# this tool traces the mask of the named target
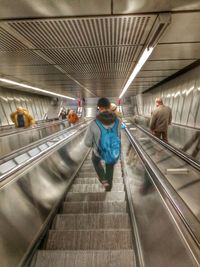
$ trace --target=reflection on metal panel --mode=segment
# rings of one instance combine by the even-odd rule
[[[28,248],[40,232],[50,212],[60,199],[68,186],[70,179],[83,159],[88,150],[84,145],[82,141],[84,135],[83,131],[79,136],[77,136],[68,143],[49,155],[49,157],[40,161],[38,164],[34,165],[24,174],[20,176],[15,175],[13,182],[6,184],[0,188],[0,215],[1,234],[0,232],[1,246],[0,255],[1,261],[1,265],[5,267],[17,266],[22,259]]]
[[[173,209],[168,202],[168,209],[166,209],[165,202],[166,201],[158,192],[149,174],[146,170],[141,160],[138,156],[136,152],[130,144],[123,132],[122,136],[123,140],[123,147],[122,147],[124,155],[127,155],[125,163],[127,173],[127,177],[130,188],[131,200],[134,210],[138,233],[139,235],[142,255],[144,263],[142,266],[147,267],[173,266],[190,267],[198,266],[188,248],[187,248],[185,240],[180,235],[180,230],[174,222],[173,216],[177,220],[175,213],[172,215]]]

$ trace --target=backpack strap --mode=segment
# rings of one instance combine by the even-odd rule
[[[117,137],[118,135],[118,129],[119,121],[120,120],[116,119],[113,127],[112,128],[113,130],[117,132]]]

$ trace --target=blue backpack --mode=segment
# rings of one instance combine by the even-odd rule
[[[111,128],[105,128],[100,121],[96,119],[95,121],[99,128],[101,132],[101,134],[99,144],[99,152],[101,157],[105,162],[107,164],[115,164],[119,158],[120,157],[121,149],[121,141],[118,135],[118,128],[119,120],[116,119],[113,127]]]

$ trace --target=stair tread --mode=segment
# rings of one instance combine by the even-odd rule
[[[76,178],[74,182],[74,184],[101,184],[97,177],[91,177],[87,178]],[[113,179],[113,184],[119,183],[123,183],[123,178],[117,178]]]
[[[121,249],[133,249],[132,235],[130,229],[113,229],[105,230],[99,229],[97,230],[63,230],[65,231],[59,230],[50,230],[48,236],[46,245],[46,249],[68,249],[72,250],[85,249],[94,249],[92,250],[101,249],[114,249],[112,250]]]
[[[69,192],[80,192],[78,193],[85,192],[104,192],[105,190],[105,189],[102,184],[73,184],[71,187]],[[114,183],[112,187],[112,191],[124,191],[124,184],[122,183]]]
[[[64,230],[75,229],[79,230],[84,229],[117,229],[124,228],[122,229],[130,228],[130,222],[129,217],[127,213],[114,213],[98,214],[92,213],[94,214],[57,214],[54,221],[53,226],[54,229]]]
[[[93,201],[89,202],[64,202],[63,204],[62,213],[89,213],[112,212],[127,212],[127,205],[126,201],[110,201],[106,202],[102,201],[100,202],[96,201]]]
[[[78,201],[106,201],[115,200],[115,201],[119,200],[124,201],[125,199],[125,192],[99,192],[83,193],[73,192],[69,192],[66,197],[66,201],[71,201],[69,200]]]
[[[80,250],[76,251],[70,250],[72,251],[66,250],[38,250],[36,257],[36,262],[35,267],[45,267],[43,266],[53,267],[57,266],[62,267],[116,267],[135,267],[134,250],[130,249],[125,250],[88,250]]]

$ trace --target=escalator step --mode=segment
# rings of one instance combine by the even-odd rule
[[[131,230],[119,230],[113,229],[115,230],[87,230],[65,231],[60,231],[50,230],[48,236],[46,245],[46,249],[66,249],[75,250],[84,249],[88,250],[105,249],[105,250],[110,249],[114,250],[121,249],[132,249],[133,247]]]
[[[66,197],[66,201],[124,201],[125,199],[125,192],[112,192],[88,193],[75,193],[69,192]]]
[[[81,172],[82,170],[85,171],[91,171],[91,170],[95,171],[93,164],[89,164],[85,165],[85,163],[80,169]],[[121,170],[121,165],[116,165],[115,164],[114,169]]]
[[[91,177],[97,177],[97,175],[95,171],[91,170],[92,171],[86,171],[88,172],[83,171],[79,171],[77,175],[77,177],[86,177],[84,178]],[[121,170],[114,170],[114,176],[118,177],[122,177],[122,173]]]
[[[89,178],[76,178],[74,182],[74,184],[100,184],[99,180],[97,179],[99,178],[93,177]],[[113,181],[113,183],[121,183],[123,182],[123,178],[114,178]]]
[[[55,217],[52,228],[54,229],[61,230],[70,230],[101,229],[117,229],[121,228],[126,229],[130,228],[130,222],[129,217],[127,213],[108,213],[106,214],[59,214]]]
[[[88,192],[104,192],[105,190],[105,188],[100,184],[73,184],[72,187],[71,187],[69,192],[77,192],[81,193]],[[122,183],[114,183],[112,187],[112,191],[124,191],[124,184]]]
[[[134,260],[135,262],[134,255],[134,251],[130,249],[125,250],[111,250],[107,251],[103,250],[95,251],[92,250],[88,251],[81,250],[77,251],[66,251],[60,250],[62,251],[56,250],[46,251],[42,250],[38,251],[36,257],[36,262],[35,267],[46,267],[44,266],[53,267],[57,266],[60,267],[123,267],[135,267]]]
[[[122,213],[122,212],[126,213],[127,211],[127,204],[125,201],[121,202],[106,202],[100,201],[102,202],[64,202],[62,210],[62,213],[101,213],[118,212]]]

